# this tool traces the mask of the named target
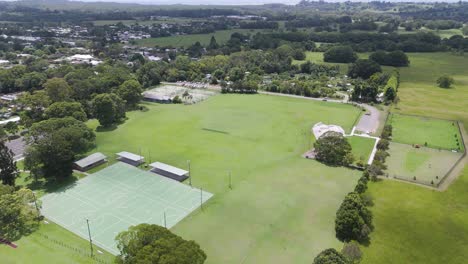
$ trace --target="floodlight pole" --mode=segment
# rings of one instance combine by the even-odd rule
[[[229,173],[229,188],[232,189],[232,174],[230,170]]]
[[[37,214],[38,214],[37,218],[39,221],[40,216],[40,212],[39,208],[37,204],[37,199],[34,192],[32,192],[33,197],[36,210],[37,210]]]
[[[164,227],[167,228],[167,225],[166,222],[167,224],[166,219],[166,211],[164,211]]]
[[[87,219],[86,219],[88,231],[90,244],[91,256],[92,258],[93,256],[93,246],[91,236],[89,224],[89,220]]]
[[[191,177],[192,179],[191,170],[191,161],[189,160],[187,160],[189,173],[189,185],[192,186],[192,182]]]
[[[201,205],[200,206],[202,211],[203,209],[203,190],[204,189],[200,188],[200,197],[201,201],[200,199]]]

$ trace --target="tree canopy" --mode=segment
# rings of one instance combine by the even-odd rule
[[[30,205],[34,200],[31,189],[22,189],[15,191],[13,187],[0,184],[0,237],[10,241],[14,241],[20,239],[24,235],[30,234],[33,231],[39,226],[36,218],[38,216],[36,210]]]
[[[130,227],[128,231],[124,231],[117,235],[116,239],[118,248],[120,251],[120,255],[116,257],[116,262],[126,264],[140,263],[157,264],[201,264],[205,262],[207,256],[197,243],[193,241],[187,241],[176,235],[166,228],[157,225],[143,224]]]
[[[382,72],[382,68],[379,64],[372,60],[363,59],[359,59],[349,67],[348,75],[353,78],[358,78],[367,79],[370,77],[374,74],[380,72]]]
[[[313,264],[351,264],[351,262],[344,256],[333,248],[328,248],[330,249],[326,249],[317,255],[314,259]]]
[[[348,63],[355,62],[358,58],[357,54],[355,53],[351,47],[347,46],[336,46],[329,49],[323,54],[325,63],[326,62],[344,63]]]
[[[108,127],[119,122],[125,118],[125,102],[117,95],[112,93],[108,94],[100,94],[94,97],[92,101],[93,111],[94,116],[99,120],[100,125],[104,127]]]
[[[2,139],[0,142],[0,179],[1,183],[5,185],[14,186],[15,184],[15,180],[19,173],[17,168],[16,163],[13,158],[13,154],[11,150],[6,146],[4,141]]]
[[[72,117],[54,118],[35,123],[30,129],[27,141],[30,146],[27,149],[25,155],[25,167],[31,170],[31,173],[37,176],[42,176],[46,178],[61,179],[68,177],[72,174],[72,165],[77,154],[83,153],[90,149],[94,144],[95,136],[94,132],[82,122]]]
[[[328,165],[337,166],[341,165],[346,166],[352,163],[354,159],[351,152],[351,146],[345,137],[338,133],[334,132],[327,132],[318,139],[314,144],[316,155],[316,159]]]

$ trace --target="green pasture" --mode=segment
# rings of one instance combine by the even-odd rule
[[[412,114],[454,120],[461,120],[467,130],[468,128],[468,55],[445,53],[439,53],[408,53],[409,57],[411,63],[409,67],[400,68],[401,84],[398,93],[400,101],[393,110],[408,114]],[[439,88],[436,83],[437,78],[445,74],[450,75],[455,79],[455,83],[453,87],[449,89]]]
[[[339,66],[340,68],[340,72],[343,74],[347,74],[349,64],[345,63],[336,63],[324,62],[323,57],[323,52],[313,52],[307,51],[306,54],[306,59],[304,60],[293,60],[293,64],[299,65],[306,62],[306,61],[310,61],[314,63],[326,65],[331,66]],[[369,54],[367,53],[359,53],[358,56],[363,59],[367,58]]]
[[[212,36],[216,38],[218,44],[225,44],[230,38],[232,34],[236,32],[244,34],[250,34],[252,35],[258,32],[267,32],[271,30],[241,29],[234,29],[230,30],[223,30],[217,31],[213,33],[201,34],[196,34],[173,36],[167,37],[153,38],[137,40],[137,44],[141,46],[147,47],[164,46],[183,47],[187,47],[199,41],[204,46],[208,45]]]
[[[418,116],[395,114],[391,114],[387,122],[392,125],[392,141],[407,144],[417,144],[422,146],[426,146],[431,148],[451,150],[458,150],[462,151],[463,147],[462,139],[456,122],[448,120],[430,118]]]
[[[466,191],[468,187],[468,168],[465,168],[460,177],[446,192],[440,192],[405,183],[389,180],[373,183],[371,182],[367,193],[374,198],[374,205],[371,209],[373,216],[374,231],[370,234],[370,245],[361,247],[363,254],[362,264],[368,264],[379,263],[383,264],[402,263],[414,263],[437,264],[441,263],[460,264],[466,263],[468,256],[468,196]]]
[[[388,177],[394,177],[406,180],[414,181],[428,185],[432,185],[432,183],[436,186],[443,178],[450,169],[460,158],[463,154],[445,150],[441,150],[430,148],[420,147],[422,148],[415,148],[410,145],[391,142],[388,153],[390,154],[386,161]]]
[[[365,164],[367,164],[367,162],[375,144],[375,139],[362,137],[354,136],[350,137],[347,137],[348,141],[350,144],[352,148],[352,152],[356,162],[361,160]]]
[[[149,110],[145,112],[130,112],[127,121],[114,130],[97,132],[97,148],[92,152],[99,151],[111,156],[115,153],[124,150],[143,154],[148,162],[160,161],[182,168],[187,168],[187,160],[191,160],[192,184],[214,194],[202,211],[196,211],[177,224],[172,230],[186,239],[192,239],[198,242],[208,255],[208,263],[310,263],[318,252],[328,247],[341,248],[341,243],[335,239],[334,228],[335,213],[345,194],[353,189],[360,172],[342,168],[329,167],[301,157],[302,153],[308,148],[311,125],[323,120],[324,112],[331,123],[340,125],[349,132],[357,115],[361,112],[354,106],[267,95],[218,95],[198,104],[189,106],[177,105],[144,104]],[[228,186],[228,171],[232,172],[232,191]],[[91,120],[90,127],[97,127],[97,122]]]
[[[465,263],[468,256],[468,207],[468,196],[466,190],[468,186],[468,166],[464,170],[459,178],[444,192],[435,191],[409,184],[393,181],[382,181],[370,184],[368,193],[373,196],[375,205],[372,209],[375,229],[371,235],[371,241],[369,246],[363,248],[364,259],[361,263],[425,263],[429,264],[444,263]],[[413,114],[446,119],[459,120],[463,122],[465,129],[468,128],[468,74],[468,58],[466,54],[438,53],[408,53],[411,63],[410,67],[400,68],[401,80],[399,91],[400,102],[392,110],[407,114]],[[437,88],[436,79],[442,74],[448,74],[455,78],[455,84],[453,88],[447,89]],[[409,158],[417,161],[419,158]],[[419,162],[426,158],[422,157]]]

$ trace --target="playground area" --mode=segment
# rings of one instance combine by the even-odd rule
[[[387,172],[389,177],[415,182],[431,186],[437,186],[455,164],[462,156],[462,153],[446,150],[422,147],[416,148],[411,145],[392,142],[390,143],[389,152],[390,156],[387,158],[386,163],[388,167]]]
[[[177,95],[181,99],[184,104],[194,104],[203,101],[216,94],[216,92],[205,89],[197,89],[190,86],[168,85],[163,85],[144,92],[143,94],[145,98],[151,101],[152,98],[154,98],[154,101],[173,100]]]
[[[105,249],[113,254],[118,254],[115,239],[118,233],[126,230],[131,226],[143,223],[155,224],[171,228],[213,196],[212,194],[153,173],[145,171],[124,163],[119,162],[108,167],[53,193],[48,194],[42,197],[42,214],[47,218],[85,239],[89,239],[87,220],[89,220],[90,233],[93,243]]]

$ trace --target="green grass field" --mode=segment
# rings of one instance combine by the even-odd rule
[[[78,263],[89,264],[98,262],[89,257],[90,251],[89,242],[85,240],[65,229],[51,222],[47,224],[42,223],[37,231],[15,242],[19,246],[15,249],[0,244],[0,262],[3,264],[11,264],[34,263],[43,264]],[[112,263],[115,257],[95,245],[94,250],[100,250],[103,254],[95,252],[96,258],[107,263]]]
[[[387,122],[392,125],[393,130],[392,141],[407,144],[418,144],[422,146],[428,145],[427,146],[432,148],[454,150],[463,149],[463,145],[457,124],[453,121],[415,116],[396,114],[391,114]]]
[[[348,140],[351,145],[352,149],[352,152],[355,159],[355,162],[360,161],[361,161],[365,164],[367,164],[367,162],[375,144],[375,140],[374,139],[355,136],[351,137],[347,137]]]
[[[178,224],[173,231],[185,238],[197,241],[208,255],[207,263],[310,263],[317,253],[327,247],[342,247],[334,235],[334,219],[336,211],[345,194],[351,190],[361,173],[349,169],[328,167],[314,161],[304,159],[300,156],[307,148],[310,127],[322,119],[325,112],[332,123],[341,125],[349,132],[359,111],[353,106],[282,97],[259,95],[219,95],[192,106],[147,104],[148,112],[130,112],[128,121],[113,131],[97,132],[97,150],[111,156],[118,151],[125,150],[142,153],[150,161],[160,161],[183,168],[187,167],[187,160],[191,160],[194,185],[214,194],[203,211],[198,210]],[[233,172],[233,190],[228,189],[228,170]],[[92,122],[91,126],[96,127],[96,122]]]
[[[371,208],[373,216],[375,228],[371,236],[370,247],[362,247],[363,253],[363,264],[369,264],[378,263],[382,264],[401,263],[416,263],[437,264],[442,263],[461,264],[465,263],[468,256],[468,196],[466,191],[468,187],[468,168],[466,168],[459,179],[445,192],[432,191],[418,186],[389,180],[370,184],[368,193],[373,196],[375,205]]]
[[[343,74],[347,74],[349,64],[345,63],[334,63],[324,62],[323,57],[323,52],[311,52],[307,51],[306,54],[306,59],[301,61],[299,60],[293,60],[292,64],[301,64],[307,61],[310,61],[314,63],[332,66],[334,66],[338,65],[340,68],[340,72]],[[368,58],[369,53],[359,53],[358,56],[363,59]]]
[[[223,30],[217,31],[213,33],[203,34],[198,34],[184,35],[165,37],[137,40],[138,45],[147,47],[164,46],[183,47],[187,47],[199,41],[204,46],[208,45],[212,36],[216,38],[218,44],[225,44],[229,40],[231,35],[236,32],[244,34],[250,34],[252,35],[258,32],[266,32],[270,30],[240,29],[234,29],[232,30]]]
[[[372,209],[374,220],[375,229],[371,236],[371,245],[363,249],[364,259],[362,263],[445,263],[465,263],[468,256],[468,196],[466,190],[468,186],[468,166],[458,180],[443,193],[404,183],[392,181],[383,181],[371,184],[368,192],[375,197],[375,205]],[[463,121],[464,127],[468,129],[468,70],[468,57],[464,55],[447,53],[409,53],[411,66],[400,69],[401,77],[401,85],[399,91],[400,103],[392,110],[403,113]],[[449,74],[455,78],[454,88],[448,89],[437,88],[436,79],[443,74]]]
[[[415,181],[423,184],[436,186],[442,179],[449,170],[457,161],[462,155],[461,153],[456,153],[446,150],[439,150],[431,148],[415,148],[410,145],[391,142],[389,152],[390,156],[386,159],[386,164],[388,167],[387,172],[390,177],[395,177],[406,180]],[[413,180],[415,176],[417,180]]]

